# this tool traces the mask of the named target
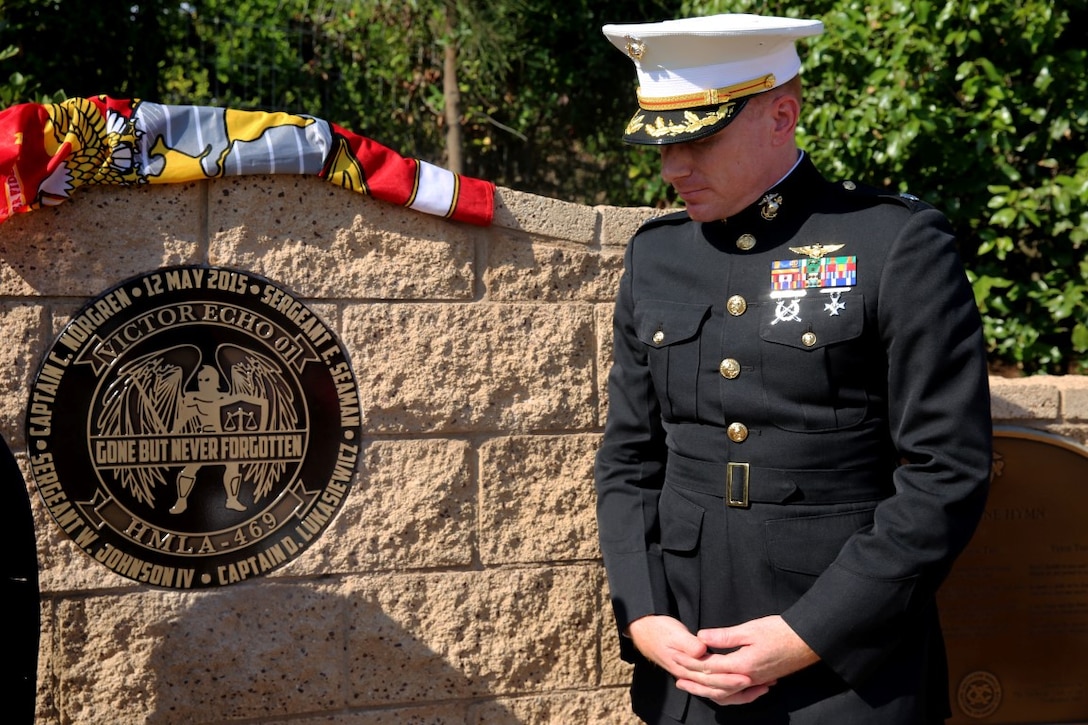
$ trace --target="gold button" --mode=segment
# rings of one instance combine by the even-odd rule
[[[756,239],[753,235],[745,233],[741,235],[736,241],[736,246],[743,251],[748,251],[755,247],[756,243]]]
[[[727,302],[727,311],[733,316],[740,316],[744,314],[747,308],[747,302],[741,295],[732,295]]]
[[[659,345],[663,342],[665,338],[665,334],[660,329],[653,334],[652,340],[654,343]]]
[[[730,424],[727,430],[727,434],[731,441],[738,443],[745,441],[749,432],[747,426],[739,422],[735,422]]]
[[[721,361],[719,368],[720,373],[724,378],[732,380],[738,377],[741,371],[741,367],[738,361],[732,358],[728,358]]]
[[[817,341],[817,338],[814,332],[809,331],[804,333],[801,338],[802,344],[807,347],[811,347],[815,345]]]

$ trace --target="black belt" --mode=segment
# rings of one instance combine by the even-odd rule
[[[890,475],[883,475],[871,469],[784,469],[755,466],[740,462],[719,463],[696,460],[670,453],[666,473],[666,483],[677,487],[723,498],[730,507],[747,508],[752,502],[771,503],[844,503],[883,500],[894,492]]]

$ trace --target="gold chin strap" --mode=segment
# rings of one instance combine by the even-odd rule
[[[653,111],[679,110],[720,104],[743,97],[756,94],[773,88],[775,84],[775,74],[769,74],[760,78],[724,87],[674,96],[646,98],[642,93],[641,88],[637,91],[639,105],[642,109]]]

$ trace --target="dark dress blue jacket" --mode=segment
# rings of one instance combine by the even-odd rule
[[[645,614],[671,614],[694,631],[779,613],[819,656],[822,662],[784,680],[753,705],[723,708],[683,693],[621,636],[623,658],[635,663],[632,697],[635,711],[648,722],[807,723],[910,725],[942,721],[949,713],[947,671],[935,603],[936,590],[975,529],[983,508],[991,467],[991,423],[986,360],[980,318],[945,216],[917,199],[824,179],[807,158],[755,205],[724,222],[696,223],[682,212],[647,222],[629,243],[614,315],[614,359],[608,386],[608,419],[596,466],[600,541],[619,630]]]

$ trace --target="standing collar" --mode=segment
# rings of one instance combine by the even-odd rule
[[[721,221],[722,225],[733,226],[739,223],[747,224],[758,221],[775,222],[791,217],[808,208],[808,200],[814,196],[823,179],[806,153],[800,152],[797,160],[792,168],[753,203],[735,215]]]

